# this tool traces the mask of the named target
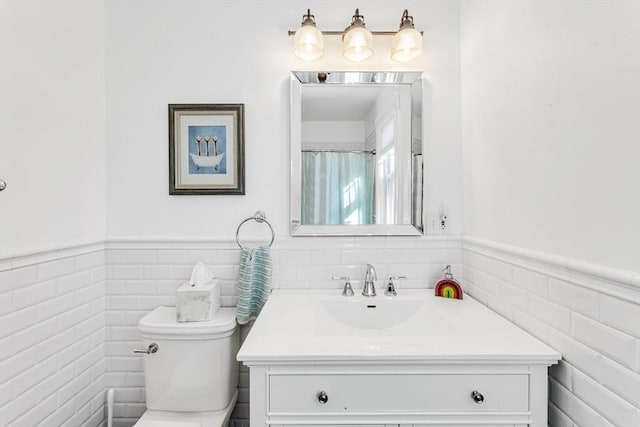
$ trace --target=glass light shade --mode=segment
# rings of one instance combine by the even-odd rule
[[[324,53],[324,44],[322,32],[313,24],[304,24],[296,32],[294,38],[294,53],[299,58],[306,61],[312,61],[321,57]]]
[[[408,27],[399,30],[394,36],[391,46],[391,58],[396,61],[401,62],[406,62],[414,59],[420,56],[423,50],[423,43],[422,34],[414,28]]]
[[[343,35],[342,45],[343,55],[345,59],[356,62],[363,61],[372,56],[373,52],[372,46],[373,38],[371,32],[364,27],[352,27]]]

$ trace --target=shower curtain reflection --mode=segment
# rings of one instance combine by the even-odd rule
[[[315,225],[374,224],[373,200],[374,188],[374,154],[370,152],[302,151],[302,182],[301,195],[302,203],[301,222],[305,225]]]

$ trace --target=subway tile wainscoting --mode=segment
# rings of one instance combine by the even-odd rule
[[[49,250],[0,260],[0,426],[20,427],[101,425],[104,420],[105,387],[104,376],[106,370],[105,349],[105,320],[106,310],[104,242],[74,246],[70,248]]]
[[[144,410],[144,382],[141,357],[131,351],[140,344],[136,324],[141,316],[159,305],[172,305],[176,288],[188,278],[195,262],[204,261],[222,281],[222,305],[234,306],[239,250],[234,241],[186,241],[113,239],[107,242],[49,251],[1,260],[0,270],[0,424],[15,426],[104,426],[104,391],[112,386],[116,391],[115,426],[131,426]],[[561,352],[564,360],[550,371],[550,426],[639,426],[640,408],[640,276],[526,251],[474,239],[440,238],[326,238],[278,238],[273,247],[274,270],[273,287],[282,288],[338,289],[341,285],[329,279],[332,274],[352,277],[355,288],[360,288],[366,262],[376,265],[381,280],[391,274],[407,274],[410,279],[398,282],[398,289],[432,287],[445,263],[454,263],[454,272],[471,295]],[[232,417],[232,426],[248,426],[248,373],[240,368],[240,398]]]
[[[0,266],[0,418],[2,425],[25,426],[39,425],[90,426],[104,424],[104,391],[111,386],[116,389],[115,426],[130,426],[144,410],[144,383],[141,358],[131,351],[140,344],[136,321],[145,313],[161,304],[173,305],[175,288],[188,278],[194,263],[202,260],[221,278],[223,305],[234,306],[239,249],[233,241],[112,240],[106,243],[80,246],[5,259]],[[339,288],[339,284],[328,279],[332,274],[349,275],[360,288],[365,262],[375,263],[381,278],[389,274],[406,274],[411,278],[398,284],[398,289],[433,286],[444,263],[454,262],[454,271],[471,295],[561,352],[564,360],[550,371],[550,426],[637,426],[640,415],[640,293],[638,275],[599,268],[562,258],[528,252],[470,238],[463,239],[461,260],[460,240],[453,238],[289,238],[276,240],[273,248],[274,268],[273,286],[281,288]],[[248,377],[246,369],[240,368],[240,399],[232,418],[232,426],[248,426]]]
[[[560,352],[564,359],[550,369],[549,425],[559,427],[640,426],[640,281],[640,275],[573,260],[471,238],[463,238],[463,283],[466,290],[475,298]]]

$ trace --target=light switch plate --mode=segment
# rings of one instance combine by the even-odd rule
[[[441,224],[440,214],[436,213],[426,213],[426,227],[427,235],[440,235],[444,234],[444,230],[442,229]]]

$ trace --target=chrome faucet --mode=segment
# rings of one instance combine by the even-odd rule
[[[364,285],[362,293],[363,296],[370,297],[376,296],[375,283],[377,280],[377,274],[375,268],[371,264],[367,264],[367,267],[365,275]]]

